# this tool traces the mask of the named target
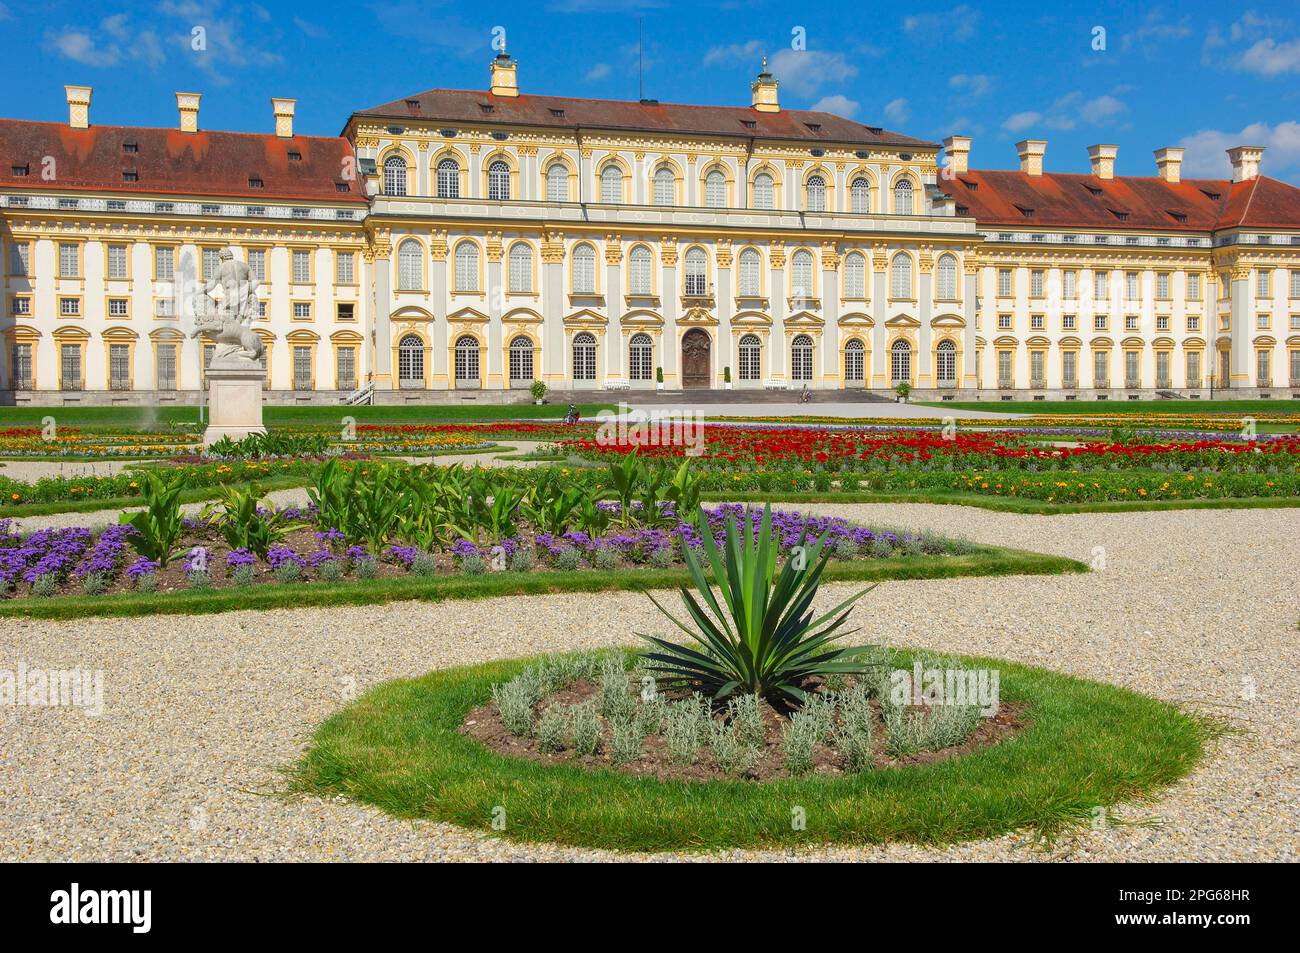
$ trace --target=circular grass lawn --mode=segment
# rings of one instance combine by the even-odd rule
[[[425,818],[517,839],[610,849],[650,851],[897,841],[939,843],[989,837],[1021,829],[1047,838],[1073,825],[1090,823],[1100,808],[1149,795],[1193,769],[1215,727],[1166,703],[1120,688],[993,659],[964,658],[970,666],[1000,670],[1001,703],[1023,702],[1028,726],[1006,741],[934,764],[874,769],[856,775],[820,776],[756,783],[747,781],[663,782],[610,770],[546,764],[497,754],[458,732],[469,711],[490,701],[490,685],[511,679],[537,657],[452,669],[379,685],[322,724],[294,772],[294,789],[324,797],[343,795],[402,818]],[[894,662],[910,666],[908,653],[898,652]]]

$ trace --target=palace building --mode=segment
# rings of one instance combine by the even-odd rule
[[[1115,176],[1116,145],[1090,146],[1091,173],[1057,174],[1045,168],[1046,141],[1021,141],[1018,170],[974,170],[967,136],[931,143],[825,113],[781,108],[776,79],[764,69],[753,82],[749,106],[721,107],[566,98],[522,93],[514,60],[503,53],[492,61],[487,91],[435,89],[352,114],[338,138],[296,135],[293,99],[273,99],[267,134],[207,131],[199,126],[199,93],[177,93],[178,124],[169,129],[93,125],[90,87],[67,86],[68,123],[0,120],[0,240],[4,263],[0,403],[195,402],[212,345],[194,337],[193,299],[228,246],[259,278],[257,332],[266,344],[266,399],[276,402],[511,400],[536,379],[561,392],[711,388],[891,391],[905,381],[922,397],[964,399],[1206,397],[1231,388],[1235,396],[1300,396],[1300,189],[1261,175],[1262,148],[1230,149],[1232,180],[1185,180],[1178,147],[1157,150],[1153,177]]]

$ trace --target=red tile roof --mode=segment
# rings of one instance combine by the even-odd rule
[[[1118,177],[1104,180],[1090,174],[1043,173],[1040,177],[1009,170],[972,170],[947,180],[940,175],[938,183],[979,225],[1008,226],[1023,229],[1052,227],[1189,231],[1205,231],[1242,226],[1300,228],[1300,189],[1266,177],[1235,184],[1225,180],[1184,180],[1173,185],[1158,177]]]
[[[785,109],[775,113],[761,112],[750,107],[729,107],[573,98],[522,94],[516,97],[495,96],[486,91],[435,89],[354,113],[354,117],[406,120],[424,120],[464,123],[509,124],[571,129],[576,126],[597,129],[728,136],[735,137],[865,145],[909,146],[918,149],[937,150],[939,145],[855,122],[826,112]]]
[[[365,203],[364,191],[358,179],[348,182],[349,192],[337,191],[345,169],[354,169],[352,144],[344,138],[298,136],[280,139],[276,135],[213,131],[185,133],[176,129],[106,126],[76,129],[60,123],[0,119],[0,188],[34,188],[194,195],[199,196]],[[41,176],[48,157],[53,159],[54,179],[47,180]],[[14,166],[28,166],[27,176],[13,175]],[[263,188],[250,188],[249,179],[261,179]],[[125,172],[136,172],[137,181],[125,181]],[[298,153],[302,159],[290,161],[289,152]],[[127,152],[124,147],[134,143],[137,151]]]

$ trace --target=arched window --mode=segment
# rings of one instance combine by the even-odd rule
[[[753,208],[763,210],[769,210],[774,208],[774,182],[771,175],[765,172],[757,174],[753,181],[753,192],[751,203]]]
[[[596,341],[594,335],[588,332],[581,332],[573,338],[573,380],[593,381],[596,379]]]
[[[844,375],[846,381],[856,383],[864,382],[865,364],[865,349],[862,339],[854,338],[847,342],[845,346],[844,363]]]
[[[891,274],[890,297],[896,299],[912,299],[912,260],[907,254],[899,253],[893,259],[891,265]]]
[[[957,261],[954,256],[945,254],[939,257],[936,272],[936,297],[942,300],[957,300]]]
[[[456,292],[479,292],[479,253],[477,245],[469,241],[464,241],[456,246],[454,261],[455,282],[454,287]]]
[[[559,161],[554,161],[548,167],[546,173],[547,199],[550,202],[567,202],[569,198],[569,175],[567,167]]]
[[[653,354],[653,345],[651,337],[644,333],[637,333],[631,339],[629,345],[629,379],[633,381],[650,381],[652,376]]]
[[[405,158],[399,155],[392,155],[385,159],[383,169],[383,190],[385,195],[398,196],[407,196],[407,164]]]
[[[511,246],[509,254],[509,289],[511,293],[532,293],[534,289],[533,284],[533,277],[534,261],[532,247],[525,242],[518,242]]]
[[[956,344],[951,340],[943,340],[936,347],[936,375],[939,386],[954,386],[956,382]]]
[[[903,178],[894,185],[894,214],[909,215],[913,214],[913,187],[911,181]]]
[[[791,258],[791,297],[799,301],[814,298],[813,275],[813,256],[807,249],[798,249]]]
[[[855,300],[863,300],[867,299],[866,288],[866,258],[861,252],[851,252],[844,258],[844,295],[846,299]]]
[[[890,359],[891,383],[895,385],[899,383],[910,383],[911,375],[911,345],[905,340],[896,340],[891,348]]]
[[[653,204],[657,206],[672,206],[676,204],[675,183],[675,176],[671,168],[667,166],[659,166],[654,175]]]
[[[398,367],[399,387],[422,387],[424,383],[424,349],[422,340],[416,334],[407,334],[400,339],[398,347]]]
[[[423,284],[422,265],[422,250],[419,242],[413,239],[408,239],[401,242],[398,247],[398,290],[405,291],[421,290]]]
[[[573,294],[594,294],[596,290],[596,254],[592,245],[586,243],[582,243],[575,246],[572,256],[572,278]]]
[[[604,167],[601,174],[601,202],[609,204],[621,204],[624,198],[623,181],[623,175],[619,166],[612,162]]]
[[[632,249],[629,256],[629,294],[647,296],[653,294],[653,254],[647,246],[639,245]]]
[[[684,270],[686,295],[702,296],[708,294],[707,267],[707,256],[703,249],[695,247],[688,250],[685,257],[685,266]]]
[[[447,157],[438,162],[436,173],[436,196],[440,198],[460,198],[460,168],[458,162],[453,158]]]
[[[807,335],[800,334],[793,339],[791,346],[791,366],[792,380],[804,382],[811,382],[813,374],[813,343],[811,338]]]
[[[705,206],[712,208],[724,208],[726,203],[726,181],[724,173],[716,168],[707,173],[705,184]]]
[[[458,338],[455,344],[454,371],[457,386],[462,386],[470,384],[477,384],[479,380],[479,348],[478,341],[471,335],[466,334]]]
[[[744,381],[757,381],[761,379],[761,341],[757,335],[747,334],[740,339],[739,346],[739,380]]]
[[[501,201],[511,199],[510,167],[504,160],[498,160],[491,163],[488,172],[488,199]]]
[[[509,347],[509,374],[511,387],[530,386],[534,378],[533,351],[532,341],[524,335],[519,335],[511,340]]]
[[[812,175],[806,182],[806,212],[824,212],[826,208],[826,191],[825,180],[819,175]]]
[[[745,297],[758,297],[761,293],[761,255],[757,250],[750,248],[742,251],[739,258],[739,295]]]
[[[864,177],[857,177],[852,182],[850,188],[851,212],[861,214],[870,212],[870,182]]]

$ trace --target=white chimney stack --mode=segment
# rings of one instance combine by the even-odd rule
[[[1108,180],[1114,178],[1114,164],[1118,151],[1118,146],[1114,144],[1098,144],[1087,147],[1093,175],[1099,179]]]
[[[294,134],[293,129],[293,123],[296,106],[296,99],[276,98],[272,97],[272,101],[276,136],[282,138],[292,138]]]
[[[1020,171],[1031,176],[1041,176],[1043,171],[1043,159],[1047,145],[1047,140],[1027,140],[1020,141],[1016,144],[1020,165]]]
[[[202,94],[189,92],[176,92],[176,97],[178,109],[180,116],[180,131],[190,133],[198,132],[198,122],[197,118]]]
[[[1264,147],[1254,146],[1238,146],[1226,150],[1232,169],[1232,181],[1236,183],[1255,179],[1259,175]]]
[[[1180,170],[1184,155],[1184,148],[1168,147],[1154,151],[1159,177],[1168,183],[1173,184],[1179,183],[1181,174]]]
[[[943,145],[948,163],[948,170],[954,174],[962,174],[968,172],[968,163],[972,142],[970,137],[953,135],[943,140]]]
[[[65,85],[65,91],[69,112],[69,127],[76,129],[85,129],[89,127],[89,109],[92,92],[92,87],[87,86]]]

